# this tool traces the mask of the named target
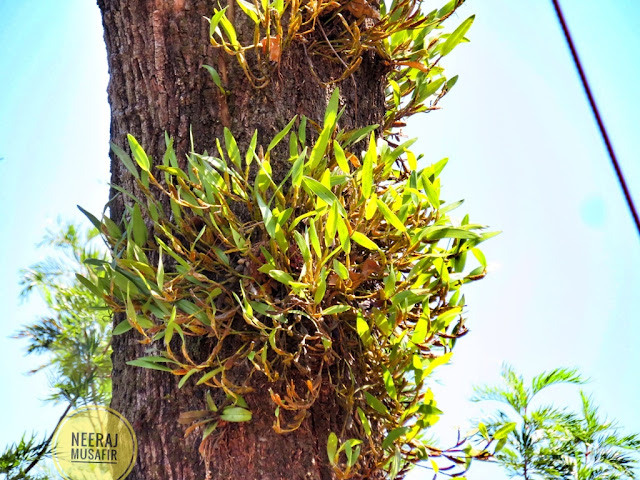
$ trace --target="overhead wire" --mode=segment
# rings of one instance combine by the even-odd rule
[[[621,168],[608,133],[588,81],[583,67],[562,10],[558,0],[552,0],[555,11],[563,31],[581,81],[607,150],[624,196],[639,235],[640,235],[640,219],[624,175]]]

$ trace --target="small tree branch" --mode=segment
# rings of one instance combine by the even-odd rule
[[[51,434],[41,448],[36,457],[22,473],[24,477],[32,469],[33,469],[46,453],[56,431],[58,427],[66,416],[74,403],[70,402],[56,424]]]

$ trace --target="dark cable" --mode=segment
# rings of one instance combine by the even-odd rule
[[[632,216],[639,234],[640,234],[640,220],[635,206],[624,176],[616,156],[611,142],[588,82],[562,11],[560,6],[558,0],[552,0],[559,21],[561,25],[575,64],[582,82],[583,86],[599,128],[621,187]]]

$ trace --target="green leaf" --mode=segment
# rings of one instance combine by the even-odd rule
[[[272,140],[267,149],[267,153],[274,149],[280,142],[289,132],[297,119],[297,114],[285,127],[285,128],[278,133]]]
[[[164,268],[162,250],[160,247],[159,251],[158,260],[158,265],[156,275],[156,281],[158,286],[161,291],[163,290],[164,282]]]
[[[430,361],[428,366],[423,373],[423,377],[426,377],[432,373],[434,369],[449,362],[453,352],[449,352],[442,355]]]
[[[367,404],[374,409],[374,410],[382,415],[388,415],[388,411],[382,402],[368,392],[365,391],[364,393]]]
[[[298,129],[298,133],[297,135],[301,145],[303,148],[306,144],[306,135],[307,117],[302,115]]]
[[[216,412],[218,411],[218,407],[216,406],[215,402],[212,397],[210,391],[207,391],[205,397],[208,409],[211,411]]]
[[[382,212],[387,222],[398,230],[402,232],[406,232],[407,230],[405,225],[381,199],[378,199],[377,202],[378,209]]]
[[[227,93],[224,87],[223,87],[221,78],[218,73],[216,69],[211,66],[207,65],[203,65],[202,67],[206,69],[210,74],[215,85],[217,86],[221,93],[225,94]]]
[[[95,228],[96,228],[100,231],[101,231],[102,223],[92,214],[77,204],[77,208],[88,218]]]
[[[273,9],[274,7],[277,12],[281,17],[284,12],[284,0],[273,0],[272,5]]]
[[[314,302],[317,306],[323,299],[325,294],[327,285],[326,280],[327,272],[325,268],[323,267],[320,274],[320,279],[317,284],[316,291],[314,294]]]
[[[306,146],[302,152],[297,158],[294,162],[291,171],[291,182],[294,187],[298,187],[302,184],[304,168],[304,161],[306,157],[307,149]]]
[[[446,87],[447,91],[451,89],[457,82],[459,77],[460,76],[456,75],[448,80],[447,79]]]
[[[336,455],[337,449],[338,439],[335,433],[331,432],[329,435],[327,442],[327,453],[329,461],[333,466],[336,462]]]
[[[499,440],[494,450],[494,455],[499,452],[503,449],[507,442],[507,438],[504,438]]]
[[[165,331],[164,341],[165,345],[169,345],[171,341],[173,334],[174,329],[179,328],[175,323],[176,313],[177,315],[177,309],[175,305],[174,305],[169,319]]]
[[[347,216],[345,209],[331,190],[316,180],[307,176],[303,176],[303,183],[319,198],[325,202],[330,205],[337,203],[339,212],[343,217]]]
[[[171,167],[162,165],[157,165],[156,168],[169,174],[174,176],[179,177],[187,181],[189,180],[188,176],[180,169],[175,167]]]
[[[85,277],[78,273],[75,274],[75,275],[78,281],[82,284],[92,293],[98,298],[102,298],[103,293],[101,289]]]
[[[214,432],[217,427],[219,422],[217,420],[216,422],[210,423],[207,426],[204,430],[202,440],[204,440]]]
[[[442,77],[428,83],[423,93],[423,98],[427,98],[434,94],[444,83],[446,78]]]
[[[437,13],[437,17],[440,18],[451,13],[455,9],[457,4],[460,0],[449,0]]]
[[[339,88],[336,87],[333,91],[328,104],[327,108],[325,112],[324,121],[324,126],[329,125],[335,125],[337,118],[337,114],[339,106],[339,101],[340,93]]]
[[[329,140],[335,129],[339,100],[339,89],[335,88],[325,113],[323,128],[311,152],[309,162],[309,168],[313,171],[320,163],[327,150]]]
[[[376,244],[365,235],[360,232],[355,232],[351,235],[351,239],[363,247],[372,250],[377,250],[380,248]]]
[[[582,384],[586,382],[582,377],[577,369],[556,368],[556,369],[541,374],[536,376],[532,379],[532,390],[535,395],[542,390],[552,385],[565,383],[574,384]]]
[[[356,322],[356,330],[362,341],[365,346],[369,346],[372,342],[371,331],[368,323],[361,314],[358,314]]]
[[[314,220],[312,219],[309,223],[309,236],[311,245],[315,252],[317,257],[321,258],[322,252],[321,247]]]
[[[149,356],[147,357],[143,357],[133,360],[127,362],[126,361],[127,365],[140,367],[144,368],[157,370],[171,372],[172,370],[171,368],[162,364],[164,363],[173,362],[169,359],[164,357],[154,356]]]
[[[486,258],[483,252],[477,248],[472,248],[471,251],[482,267],[486,268],[487,267],[487,263]]]
[[[120,160],[124,164],[127,169],[136,179],[140,179],[139,172],[135,167],[129,155],[121,148],[115,143],[110,144],[112,150]]]
[[[364,429],[367,436],[371,436],[371,425],[369,421],[361,407],[357,407],[357,412]]]
[[[347,458],[347,467],[353,467],[356,463],[359,457],[361,450],[360,443],[361,445],[362,441],[358,440],[351,439],[345,443],[345,451]],[[353,448],[351,447],[356,444],[354,443],[359,441],[358,445]]]
[[[255,130],[252,136],[249,147],[248,148],[245,157],[245,162],[247,166],[251,165],[252,161],[257,157],[255,152],[257,143],[258,132]]]
[[[295,131],[292,131],[289,136],[289,154],[290,158],[296,158],[299,154],[298,140]]]
[[[325,244],[327,248],[330,248],[333,244],[337,230],[337,219],[338,215],[337,208],[337,202],[335,202],[330,209],[327,218],[325,226]]]
[[[344,151],[338,142],[334,140],[333,144],[334,150],[334,154],[337,163],[340,169],[345,173],[350,174],[350,168]]]
[[[271,277],[280,282],[288,286],[294,281],[293,277],[289,274],[281,270],[273,269],[268,272],[268,273]]]
[[[442,327],[446,327],[461,313],[462,309],[461,307],[456,307],[452,309],[439,315],[437,321],[439,325],[442,325]]]
[[[200,385],[206,382],[224,370],[224,366],[219,366],[213,370],[208,372],[205,374],[198,380],[197,385]]]
[[[236,0],[238,4],[245,14],[251,18],[256,24],[260,24],[260,13],[257,9],[255,5],[244,0]]]
[[[234,48],[239,49],[240,45],[237,38],[237,34],[234,26],[224,14],[220,19],[220,23],[222,27],[226,33],[229,38],[230,42]]]
[[[375,194],[369,198],[367,199],[365,207],[365,218],[366,220],[370,220],[374,217],[376,212],[377,212],[377,198]]]
[[[89,258],[84,261],[84,264],[95,266],[99,266],[108,265],[109,263],[107,261],[95,258]]]
[[[349,273],[346,267],[340,262],[336,259],[333,260],[333,265],[334,269],[338,275],[342,280],[347,280],[349,277]]]
[[[474,232],[460,228],[449,227],[445,226],[431,226],[426,228],[421,232],[421,236],[426,236],[426,238],[430,240],[446,238],[454,238],[475,240],[480,238],[480,235]]]
[[[369,198],[373,192],[373,164],[377,157],[375,137],[373,131],[370,136],[369,147],[364,159],[362,170],[362,191],[364,198]]]
[[[415,344],[420,344],[424,342],[426,338],[428,331],[428,318],[424,316],[421,316],[416,324],[411,340]]]
[[[382,444],[382,448],[385,449],[391,446],[396,440],[402,436],[407,434],[411,429],[410,427],[398,427],[389,432]]]
[[[516,422],[511,422],[506,424],[501,427],[494,433],[493,438],[497,440],[500,440],[505,438],[514,430],[516,426]]]
[[[337,222],[338,236],[340,241],[340,245],[343,251],[348,255],[350,254],[351,250],[351,243],[350,234],[345,219],[339,216],[338,217],[338,224]]]
[[[213,36],[221,19],[225,13],[228,7],[226,7],[220,10],[214,9],[214,14],[212,18],[210,20],[210,31],[209,33],[210,37],[214,37]]]
[[[188,371],[185,375],[183,375],[178,385],[178,388],[182,388],[187,381],[191,376],[200,371],[196,368],[192,368],[192,369]]]
[[[378,124],[374,124],[356,130],[350,131],[344,135],[344,139],[341,143],[346,146],[359,142],[368,136],[372,132],[376,130],[379,126]]]
[[[241,162],[241,157],[239,149],[236,141],[230,130],[226,126],[224,129],[224,134],[225,144],[229,157],[233,163],[238,169],[242,169]]]
[[[148,237],[148,231],[142,216],[141,211],[139,204],[135,204],[132,214],[132,225],[133,235],[135,243],[141,247],[143,247],[146,245]]]
[[[178,308],[189,315],[193,316],[199,320],[204,323],[208,322],[206,315],[201,307],[199,307],[193,303],[185,299],[182,299],[176,302],[177,309]]]
[[[123,334],[131,330],[133,327],[128,320],[125,319],[125,320],[121,322],[113,328],[112,335],[116,336],[119,335]]]
[[[299,231],[294,231],[294,237],[304,261],[307,263],[311,261],[311,252],[309,248],[308,242]]]
[[[473,23],[476,15],[472,15],[463,22],[458,27],[447,39],[440,49],[440,56],[446,56],[461,42]]]
[[[175,252],[165,243],[158,237],[156,235],[155,240],[165,251],[169,255],[175,260],[183,267],[188,270],[192,267],[179,255]]]
[[[351,308],[350,306],[346,305],[335,305],[325,309],[322,311],[322,315],[326,315],[337,314],[345,312],[350,310]]]
[[[384,368],[383,379],[387,392],[392,399],[397,399],[397,390],[395,386],[391,372],[386,368]]]
[[[252,417],[252,413],[248,410],[244,408],[240,407],[227,407],[221,412],[220,419],[224,421],[237,423],[250,421]]]
[[[135,160],[142,170],[146,172],[150,172],[150,162],[148,157],[146,153],[135,138],[131,134],[127,134],[128,141]]]

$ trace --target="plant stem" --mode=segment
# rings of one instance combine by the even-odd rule
[[[26,477],[26,475],[31,469],[35,467],[45,454],[46,453],[55,433],[58,427],[67,414],[71,408],[73,404],[70,402],[65,410],[59,419],[51,434],[47,439],[38,453],[36,457],[22,473],[23,476]]]

